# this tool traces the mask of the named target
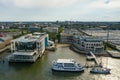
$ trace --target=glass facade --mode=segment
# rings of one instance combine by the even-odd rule
[[[36,42],[18,42],[16,45],[17,50],[32,50],[36,49]]]

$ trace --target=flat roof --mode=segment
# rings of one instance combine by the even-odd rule
[[[33,55],[35,51],[31,51],[25,52],[26,51],[22,51],[20,52],[14,52],[13,55],[22,55],[26,56],[24,55],[31,56]]]
[[[73,59],[59,59],[58,58],[57,63],[74,63],[75,60]]]
[[[29,34],[22,36],[19,38],[13,40],[13,41],[24,42],[32,42],[33,40],[33,42],[40,38],[40,36],[41,38],[44,33],[38,33],[36,32],[32,34]]]

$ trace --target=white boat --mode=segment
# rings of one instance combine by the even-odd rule
[[[104,74],[110,74],[110,69],[101,67],[95,67],[90,70],[91,73]]]
[[[63,71],[76,72],[80,72],[84,71],[84,70],[83,66],[77,63],[76,62],[74,59],[58,59],[57,61],[53,61],[52,68],[52,70],[57,71]]]

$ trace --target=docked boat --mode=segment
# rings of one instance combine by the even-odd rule
[[[95,67],[90,70],[91,73],[104,74],[110,74],[110,69],[101,67]]]
[[[57,71],[62,71],[75,72],[80,72],[84,71],[84,69],[82,65],[77,63],[74,59],[58,59],[57,61],[53,61],[52,68],[52,70]]]

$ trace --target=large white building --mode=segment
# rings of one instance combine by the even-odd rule
[[[9,63],[10,62],[34,62],[38,59],[37,58],[42,56],[45,50],[45,47],[49,46],[48,45],[48,34],[42,33],[35,33],[31,34],[28,34],[19,38],[15,39],[11,41],[11,50],[12,54],[8,56]]]
[[[84,36],[80,37],[82,36],[74,36],[73,42],[74,42],[79,45],[80,48],[85,50],[88,51],[96,52],[100,52],[104,50],[103,41],[101,39],[94,37]]]

